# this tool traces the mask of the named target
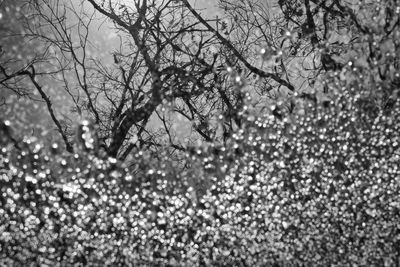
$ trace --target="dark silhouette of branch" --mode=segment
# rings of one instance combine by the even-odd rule
[[[71,153],[73,152],[73,148],[66,135],[59,121],[56,117],[54,111],[52,107],[52,103],[50,99],[44,91],[40,84],[38,83],[36,79],[37,79],[34,66],[32,65],[28,65],[28,68],[25,68],[16,72],[12,74],[8,75],[5,70],[4,67],[0,66],[1,71],[5,77],[0,83],[19,76],[27,76],[30,80],[41,96],[44,101],[45,101],[47,108],[48,111],[52,119],[56,126],[58,131],[62,137],[63,140],[66,147],[66,150]],[[27,70],[30,69],[31,71]]]
[[[251,72],[256,74],[263,78],[270,78],[282,85],[286,87],[293,92],[295,90],[294,86],[285,80],[276,75],[272,73],[268,73],[250,64],[237,49],[233,46],[231,42],[224,37],[207,22],[191,5],[187,0],[181,0],[184,4],[201,23],[210,31],[215,34],[222,43],[233,52],[233,53]]]

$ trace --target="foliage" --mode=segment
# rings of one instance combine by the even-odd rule
[[[62,141],[47,148],[40,139],[26,138],[22,141],[15,139],[10,120],[0,124],[0,263],[4,265],[23,265],[27,263],[46,265],[220,266],[298,266],[356,265],[369,266],[391,266],[400,264],[400,230],[398,224],[400,213],[400,168],[399,37],[399,10],[397,1],[365,1],[353,6],[343,1],[306,1],[279,1],[278,5],[289,26],[298,25],[296,36],[306,52],[320,62],[313,70],[300,72],[316,82],[306,90],[278,94],[262,103],[251,79],[232,66],[227,66],[224,78],[230,85],[224,89],[241,98],[231,116],[215,116],[213,127],[225,127],[231,119],[239,122],[222,141],[217,137],[184,146],[185,161],[179,162],[172,156],[169,145],[154,150],[134,146],[125,160],[119,159],[101,143],[102,131],[95,118],[83,119],[76,129],[72,153],[65,151]],[[236,43],[207,29],[226,47],[220,51],[237,59],[235,66],[244,65],[250,73],[255,72],[260,77],[281,72],[260,72],[272,70],[277,62],[291,59],[281,57],[280,50],[272,45],[260,50],[265,66],[258,68],[234,53]],[[227,14],[239,16],[233,22],[249,19],[249,26],[262,27],[257,22],[261,17],[246,17],[244,10],[254,2],[219,1]],[[340,40],[330,28],[336,22],[330,17],[351,22],[345,38]],[[240,35],[244,28],[234,27],[226,35]],[[283,49],[286,56],[296,43],[292,38],[289,50]],[[267,21],[279,22],[282,18],[278,16]],[[201,21],[196,12],[192,16]],[[128,14],[121,17],[129,21]]]
[[[28,139],[17,147],[3,145],[1,163],[1,255],[3,264],[20,264],[31,261],[40,264],[69,263],[120,265],[233,265],[238,266],[279,264],[284,265],[343,265],[350,264],[373,265],[392,265],[397,264],[400,238],[398,226],[400,203],[399,195],[400,123],[400,107],[397,101],[387,116],[382,109],[377,114],[364,111],[359,88],[341,87],[329,106],[308,102],[303,112],[279,121],[271,112],[262,116],[246,115],[246,126],[233,136],[228,147],[218,147],[212,144],[195,148],[189,156],[193,170],[177,174],[166,156],[162,162],[151,161],[151,155],[143,151],[137,152],[135,170],[112,158],[83,151],[74,155],[66,154],[54,146],[48,150],[38,143]],[[193,181],[211,181],[211,185],[201,195]],[[91,143],[91,135],[83,135]]]

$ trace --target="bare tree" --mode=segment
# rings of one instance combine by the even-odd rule
[[[268,105],[273,98],[284,98],[284,108],[273,110],[273,114],[280,117],[294,109],[293,99],[295,91],[301,96],[316,99],[315,93],[324,87],[324,80],[329,72],[338,71],[351,56],[351,48],[359,43],[358,35],[370,30],[357,16],[354,6],[340,0],[324,1],[271,1],[267,3],[255,0],[243,1],[217,1],[222,14],[214,18],[207,17],[187,0],[177,1],[136,0],[131,2],[87,0],[78,5],[58,0],[28,1],[25,6],[33,23],[26,24],[25,38],[42,43],[42,53],[21,68],[12,70],[6,62],[1,63],[1,85],[17,92],[23,91],[17,86],[22,78],[27,79],[40,94],[69,151],[74,150],[71,144],[73,121],[60,123],[59,115],[46,91],[38,78],[46,76],[61,88],[76,115],[92,119],[98,126],[98,133],[100,141],[110,155],[124,159],[137,147],[147,147],[157,149],[167,144],[172,154],[178,151],[183,151],[196,140],[217,141],[223,143],[233,130],[243,125],[242,113],[252,106],[261,107]],[[101,59],[93,55],[99,52],[94,41],[95,24],[100,20],[111,23],[120,40],[119,47],[101,53]],[[389,21],[386,34],[391,35],[396,21]],[[185,127],[187,134],[179,133],[179,127]],[[374,57],[372,49],[368,60],[372,62]],[[182,121],[178,126],[176,122],[179,117]],[[381,78],[386,77],[383,69]],[[368,48],[368,42],[363,44]]]

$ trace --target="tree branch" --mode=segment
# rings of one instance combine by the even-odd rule
[[[57,128],[58,131],[61,135],[66,147],[66,150],[71,153],[73,152],[73,148],[62,128],[62,127],[59,121],[56,117],[54,113],[54,111],[52,107],[52,103],[50,99],[46,94],[43,89],[36,80],[36,74],[35,69],[33,65],[29,65],[28,68],[30,68],[31,72],[26,68],[23,69],[10,75],[7,74],[4,68],[0,66],[0,68],[1,72],[5,75],[5,79],[1,80],[7,80],[20,76],[27,76],[35,87],[45,102],[50,115]]]
[[[251,72],[256,74],[264,78],[270,78],[282,85],[286,87],[293,92],[295,90],[294,86],[287,81],[272,73],[268,73],[250,64],[243,56],[231,43],[231,42],[224,37],[209,24],[190,4],[187,0],[181,0],[184,4],[199,21],[210,31],[217,36],[220,41],[233,52],[233,53]]]

